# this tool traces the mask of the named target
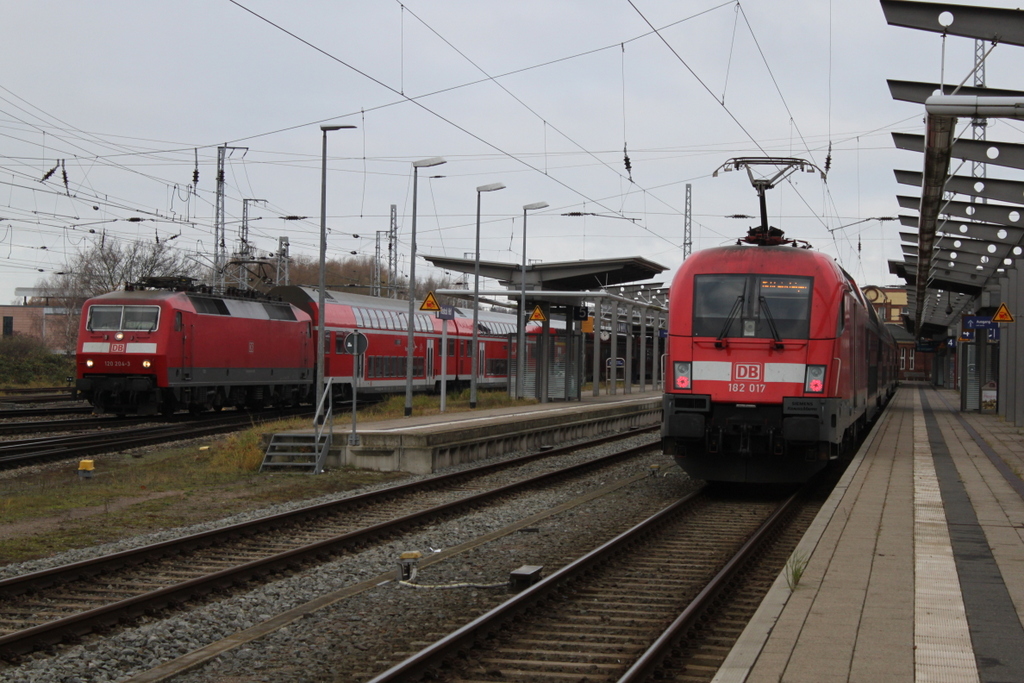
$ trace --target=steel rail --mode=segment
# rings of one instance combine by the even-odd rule
[[[641,540],[693,502],[705,490],[701,488],[561,569],[502,604],[369,681],[369,683],[389,683],[424,680],[449,660],[472,648],[473,644],[504,628],[512,620],[540,603],[564,590],[566,584],[589,571],[633,543]],[[800,490],[778,507],[705,587],[670,627],[625,675],[619,683],[640,681],[661,662],[680,635],[686,631],[711,601],[795,507],[795,503],[805,489]]]
[[[93,406],[87,406],[59,407],[37,408],[8,409],[0,410],[0,419],[45,416],[68,414],[84,414],[93,412]],[[0,396],[0,404],[5,403]]]
[[[369,683],[391,683],[422,680],[445,661],[460,652],[470,649],[473,643],[502,628],[512,619],[549,597],[563,590],[566,583],[589,571],[629,545],[640,540],[688,506],[704,493],[706,487],[694,491],[651,517],[567,565],[485,614],[477,618],[440,640],[370,680]]]
[[[530,488],[649,451],[658,444],[653,443],[629,449],[540,475],[296,548],[194,579],[0,637],[0,658],[10,658],[87,633],[149,610],[155,610],[222,588],[324,556],[439,517],[473,507],[518,490]],[[396,494],[437,487],[455,480],[483,474],[500,467],[511,467],[526,461],[550,457],[561,452],[591,447],[589,442],[559,449],[553,449],[503,462],[312,506],[115,554],[11,578],[0,580],[0,598],[70,582],[119,568],[214,545],[224,539],[240,535],[251,536],[265,530],[354,506],[394,498]],[[635,436],[635,430],[619,437]],[[595,441],[604,442],[614,438],[606,437]]]
[[[0,467],[16,467],[50,460],[65,459],[105,453],[180,440],[214,435],[246,427],[258,422],[305,413],[305,408],[262,416],[251,414],[224,416],[205,418],[199,423],[165,425],[143,429],[129,428],[115,432],[65,435],[0,442]]]
[[[664,659],[670,654],[672,649],[748,561],[760,550],[761,546],[775,534],[781,525],[797,507],[797,502],[808,491],[808,486],[804,486],[790,497],[767,519],[688,605],[671,624],[619,679],[617,683],[641,683],[649,679]]]

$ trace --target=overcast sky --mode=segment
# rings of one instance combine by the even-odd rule
[[[234,146],[226,167],[227,236],[234,251],[244,198],[251,198],[249,236],[262,255],[276,249],[278,236],[288,235],[293,253],[317,254],[320,210],[321,123],[358,126],[329,134],[328,256],[374,255],[376,233],[388,229],[391,204],[397,205],[402,275],[408,272],[413,160],[442,155],[449,163],[419,174],[418,253],[462,257],[473,252],[477,186],[502,181],[507,189],[483,195],[481,259],[520,262],[523,204],[546,201],[551,207],[529,215],[528,258],[545,261],[642,256],[670,269],[659,279],[667,283],[682,259],[686,183],[692,185],[693,251],[734,241],[758,220],[727,217],[758,214],[757,198],[744,173],[712,174],[731,157],[796,155],[824,167],[831,146],[829,180],[802,173],[769,194],[770,223],[836,257],[862,284],[903,284],[888,273],[886,260],[901,258],[898,223],[864,219],[899,215],[896,195],[917,193],[894,182],[893,169],[922,170],[921,156],[893,149],[891,132],[922,133],[923,107],[891,100],[885,79],[961,82],[973,66],[973,40],[949,38],[944,48],[940,35],[887,26],[877,0],[750,0],[740,3],[653,0],[369,1],[181,0],[174,2],[36,0],[5,3],[0,38],[5,54],[0,87],[0,302],[14,302],[14,289],[63,269],[67,257],[104,234],[122,239],[166,240],[208,262],[213,251],[217,146]],[[998,47],[987,61],[987,82],[992,87],[1020,88],[1015,47]],[[1015,142],[1021,124],[999,121],[991,137]],[[191,187],[198,157],[199,187]],[[416,274],[432,272],[421,259]],[[569,211],[603,215],[567,217]]]

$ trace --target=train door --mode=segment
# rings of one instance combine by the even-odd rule
[[[478,369],[477,378],[478,380],[484,377],[486,373],[486,355],[485,351],[486,345],[482,340],[478,340],[477,359],[477,371]]]
[[[435,376],[435,339],[427,339],[426,342],[427,346],[426,355],[426,378],[428,386],[432,384]]]
[[[181,325],[182,339],[182,379],[188,381],[192,379],[193,366],[193,356],[195,328],[193,324],[189,323]]]

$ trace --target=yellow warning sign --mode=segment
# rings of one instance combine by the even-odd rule
[[[1008,309],[1005,303],[1001,303],[995,314],[992,316],[992,322],[1004,322],[1009,323],[1014,322],[1014,318]]]
[[[533,310],[529,318],[530,321],[538,321],[542,322],[546,320],[546,317],[543,312],[540,306],[538,304]]]
[[[420,311],[427,311],[440,312],[441,308],[436,299],[433,292],[431,291],[426,296],[420,307]]]

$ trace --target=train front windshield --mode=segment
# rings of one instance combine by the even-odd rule
[[[87,329],[91,331],[154,331],[157,327],[160,307],[154,306],[142,306],[92,305],[89,310]]]
[[[693,336],[722,338],[733,337],[808,339],[813,277],[739,274],[706,274],[694,276]]]

